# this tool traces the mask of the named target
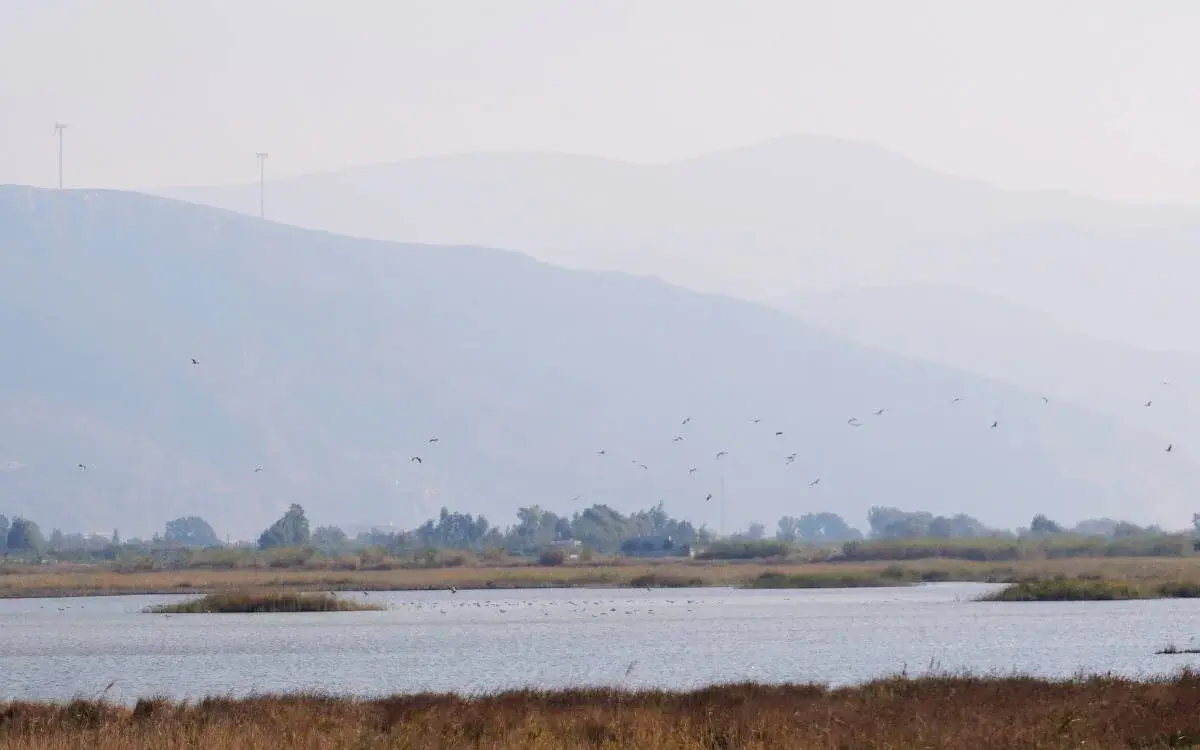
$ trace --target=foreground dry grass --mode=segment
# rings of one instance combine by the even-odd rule
[[[566,748],[654,748],[658,750],[854,748],[1181,748],[1200,744],[1200,675],[1185,674],[1171,681],[1135,682],[1105,678],[1053,683],[1024,678],[996,679],[955,678],[895,679],[837,691],[813,686],[732,685],[681,693],[586,690],[557,693],[515,692],[475,699],[425,695],[358,701],[306,696],[263,697],[244,700],[210,699],[190,705],[144,700],[131,709],[86,700],[63,705],[20,703],[0,704],[0,747],[24,750],[168,748],[409,748],[413,750],[472,748],[543,750]]]
[[[1079,558],[989,563],[936,559],[903,562],[837,563],[688,562],[576,564],[556,566],[519,565],[371,570],[236,569],[226,570],[193,569],[124,573],[97,566],[69,566],[48,570],[32,567],[0,570],[0,597],[21,597],[169,593],[205,593],[250,587],[266,587],[296,590],[388,590],[496,588],[660,586],[753,586],[764,573],[783,573],[783,585],[797,587],[845,585],[854,578],[862,585],[893,585],[906,582],[950,580],[1004,582],[1045,580],[1055,578],[1121,581],[1138,584],[1185,583],[1200,584],[1200,556],[1179,558]]]

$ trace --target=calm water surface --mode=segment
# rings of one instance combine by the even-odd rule
[[[348,595],[389,604],[387,612],[238,615],[152,615],[139,612],[145,606],[181,598],[162,596],[0,600],[0,699],[59,699],[98,695],[115,679],[107,697],[127,701],[151,694],[193,699],[204,695],[307,690],[360,695],[430,690],[475,693],[522,686],[559,687],[590,685],[684,688],[729,681],[854,683],[907,670],[909,674],[940,670],[1068,676],[1083,671],[1142,675],[1172,672],[1185,665],[1200,667],[1200,657],[1154,655],[1162,645],[1200,646],[1200,600],[1051,603],[978,603],[970,600],[993,586],[974,584],[940,584],[898,589],[783,591],[692,589],[663,591],[589,590],[358,593]]]

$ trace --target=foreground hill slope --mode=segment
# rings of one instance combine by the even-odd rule
[[[414,522],[444,504],[507,521],[518,506],[536,504],[563,511],[602,501],[625,511],[660,501],[674,514],[732,528],[786,514],[831,508],[858,522],[877,503],[977,514],[993,524],[1015,525],[1042,511],[1067,519],[1104,514],[1186,525],[1200,477],[1185,448],[1168,456],[1159,438],[1123,427],[1107,417],[960,371],[879,352],[809,328],[783,312],[725,297],[699,294],[649,278],[559,269],[514,253],[480,248],[390,244],[309,231],[137,193],[0,189],[0,467],[0,512],[30,514],[47,525],[146,533],[181,513],[197,513],[237,536],[260,530],[289,502],[303,502],[316,522]]]

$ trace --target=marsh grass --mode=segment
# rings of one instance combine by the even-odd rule
[[[630,578],[629,586],[643,588],[675,588],[702,587],[706,585],[706,579],[696,575],[689,576],[676,574],[652,572]]]
[[[521,691],[471,698],[431,694],[356,700],[310,695],[263,696],[244,699],[210,698],[189,704],[148,698],[128,707],[87,699],[58,704],[24,702],[0,703],[0,747],[22,750],[89,747],[104,750],[144,748],[199,747],[245,750],[287,747],[324,748],[364,748],[546,750],[565,748],[654,748],[664,750],[839,748],[1143,748],[1189,748],[1200,742],[1200,676],[1186,671],[1168,679],[1139,681],[1099,676],[1054,682],[1023,677],[989,678],[942,676],[915,679],[893,678],[839,690],[813,685],[770,686],[747,684],[716,686],[685,693],[596,689],[555,692]]]
[[[1157,583],[1151,582],[1131,582],[1108,580],[1055,578],[1047,580],[1019,582],[980,597],[981,601],[1013,602],[1032,601],[1101,601],[1164,598],[1200,598],[1200,586],[1190,582],[1169,581]]]
[[[1173,644],[1168,644],[1154,653],[1158,655],[1177,655],[1200,654],[1200,648],[1180,648]]]
[[[1193,554],[1193,536],[1188,534],[1143,534],[1117,539],[1074,534],[1064,534],[1038,538],[983,537],[951,539],[877,539],[849,542],[842,546],[841,558],[850,561],[908,561],[933,558],[941,558],[988,562],[1082,558],[1187,557]]]
[[[767,589],[847,588],[900,586],[913,583],[915,579],[905,576],[885,575],[881,572],[867,572],[841,573],[834,571],[815,573],[789,573],[777,570],[762,573],[748,583],[748,588]]]
[[[312,612],[367,611],[381,611],[387,609],[383,605],[342,598],[327,592],[303,592],[278,590],[244,590],[214,593],[182,602],[171,604],[154,605],[145,609],[146,613],[163,614],[240,613],[289,613]]]
[[[991,563],[946,559],[930,559],[902,562],[796,562],[764,563],[760,561],[641,561],[617,560],[549,566],[478,563],[459,567],[355,570],[262,568],[160,570],[122,573],[102,566],[65,565],[47,569],[36,566],[14,567],[0,577],[0,597],[29,597],[137,594],[200,594],[246,588],[282,588],[295,591],[370,590],[479,589],[636,587],[646,580],[680,581],[699,586],[752,586],[763,573],[780,573],[800,584],[832,579],[873,580],[879,585],[936,581],[1025,582],[1061,578],[1087,580],[1117,580],[1140,586],[1146,584],[1176,587],[1181,593],[1190,588],[1200,592],[1200,557],[1170,558],[1135,557],[1131,558],[1072,558]]]

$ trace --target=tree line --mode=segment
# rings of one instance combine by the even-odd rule
[[[630,541],[652,537],[669,538],[677,547],[706,548],[719,538],[708,529],[670,516],[661,504],[626,515],[601,503],[567,516],[534,505],[518,509],[515,523],[504,527],[492,524],[485,516],[441,509],[439,515],[410,530],[373,529],[350,538],[341,528],[331,525],[311,527],[303,508],[295,503],[257,538],[256,548],[307,547],[330,552],[377,546],[399,555],[424,549],[503,550],[511,554],[535,554],[556,543],[570,543],[603,554],[620,554]],[[836,545],[863,540],[962,539],[1022,539],[1071,535],[1116,538],[1162,534],[1163,529],[1104,518],[1085,520],[1069,528],[1038,513],[1027,527],[1014,530],[995,529],[966,514],[944,516],[922,511],[905,511],[894,507],[880,506],[870,508],[866,533],[848,524],[839,514],[825,511],[779,518],[772,540],[790,545]],[[200,516],[181,517],[167,522],[163,531],[148,540],[134,539],[123,541],[115,528],[111,535],[64,533],[55,528],[46,538],[37,523],[21,516],[10,520],[0,513],[0,551],[21,556],[62,555],[72,554],[109,557],[124,549],[143,552],[163,549],[225,546],[213,527]],[[764,542],[770,540],[765,524],[755,522],[745,530],[725,537],[725,541]],[[1193,516],[1193,526],[1200,532],[1200,514]]]

